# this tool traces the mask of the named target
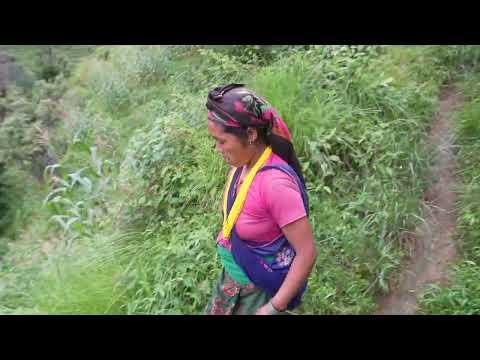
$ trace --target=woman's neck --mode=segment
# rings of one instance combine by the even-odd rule
[[[257,147],[255,152],[250,161],[245,165],[246,169],[246,170],[248,173],[261,156],[265,150],[267,146],[264,144],[262,144]]]

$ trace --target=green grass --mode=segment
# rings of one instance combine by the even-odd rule
[[[112,252],[112,247],[105,243],[106,239],[94,237],[94,242],[83,244],[85,252],[80,257],[73,251],[57,258],[53,256],[47,260],[47,271],[38,275],[35,283],[30,291],[32,302],[41,313],[68,314],[121,314],[126,312],[121,307],[125,290],[121,282],[124,269]]]
[[[35,58],[41,47],[40,45],[0,45],[0,50],[15,57],[22,65],[28,68],[33,68],[35,65]],[[83,57],[91,54],[98,45],[51,45],[54,49],[67,56],[67,58],[75,64],[81,61]]]
[[[478,180],[480,176],[480,162],[477,155],[480,148],[480,93],[478,86],[480,79],[477,69],[465,72],[459,79],[466,101],[464,108],[454,117],[458,150],[457,154],[461,168],[461,184],[458,189],[459,197],[457,208],[457,247],[459,251],[459,256],[455,264],[450,267],[449,282],[447,286],[431,286],[421,300],[421,312],[428,314],[480,314],[480,288],[478,279],[480,275],[480,188]]]
[[[366,314],[374,310],[376,294],[388,290],[388,281],[395,278],[404,252],[400,240],[402,232],[415,226],[420,211],[418,202],[428,169],[428,158],[424,152],[423,135],[434,112],[440,85],[448,76],[443,66],[436,63],[433,50],[427,47],[334,47],[316,46],[300,51],[287,51],[267,66],[239,61],[237,57],[210,49],[178,49],[178,56],[164,48],[137,48],[129,46],[108,49],[108,57],[101,55],[81,61],[68,81],[70,88],[64,109],[69,115],[62,132],[70,141],[61,163],[64,181],[72,182],[70,175],[85,167],[83,174],[93,186],[91,192],[79,184],[72,186],[56,200],[40,209],[41,214],[23,232],[24,243],[7,254],[8,265],[0,273],[0,284],[6,284],[0,294],[6,312],[18,310],[45,313],[133,314],[200,313],[207,301],[220,270],[214,247],[214,239],[221,226],[219,203],[227,167],[212,150],[205,126],[205,95],[212,86],[228,82],[245,82],[275,105],[293,133],[296,148],[306,175],[311,204],[311,220],[319,255],[303,306],[296,312],[308,314]],[[31,261],[27,255],[53,238],[56,245],[52,251]],[[62,230],[51,216],[80,217],[68,230]],[[105,162],[105,174],[96,176],[91,146],[96,146],[98,159]],[[87,209],[95,211],[90,221]]]

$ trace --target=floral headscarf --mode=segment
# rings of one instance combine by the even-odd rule
[[[276,109],[272,107],[269,103],[250,90],[246,89],[243,84],[230,84],[225,86],[215,88],[208,94],[207,107],[209,120],[218,122],[228,127],[259,127],[267,129],[267,135],[272,133],[283,138],[292,144],[292,138],[289,130],[285,123],[279,115]]]

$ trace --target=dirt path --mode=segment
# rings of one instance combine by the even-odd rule
[[[462,96],[455,87],[449,86],[442,91],[439,109],[428,135],[428,145],[433,156],[433,164],[429,187],[425,193],[422,202],[424,210],[424,222],[417,227],[413,234],[414,246],[411,259],[400,278],[399,286],[388,295],[378,300],[379,305],[375,315],[404,315],[415,314],[417,309],[417,298],[428,283],[443,283],[447,278],[447,266],[456,256],[454,237],[456,225],[455,205],[456,195],[454,191],[457,181],[455,176],[456,164],[453,149],[453,132],[450,123],[452,113],[464,104]]]

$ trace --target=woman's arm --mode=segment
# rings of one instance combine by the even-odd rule
[[[272,305],[278,310],[285,310],[292,298],[296,295],[307,279],[315,263],[317,255],[317,251],[314,242],[312,229],[307,217],[305,217],[283,227],[282,231],[294,249],[296,254],[289,271],[282,285],[276,294],[271,300]],[[257,314],[267,314],[265,305],[257,311]]]

